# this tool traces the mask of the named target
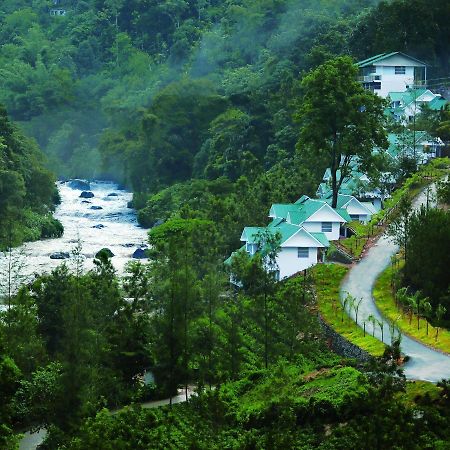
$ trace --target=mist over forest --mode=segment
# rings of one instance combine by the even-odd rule
[[[47,156],[50,168],[60,177],[112,177],[139,192],[153,192],[174,182],[196,177],[212,178],[224,174],[224,167],[209,175],[207,166],[215,163],[213,120],[225,121],[232,114],[232,123],[244,130],[241,145],[248,151],[248,157],[267,168],[271,166],[270,155],[282,150],[293,155],[295,126],[292,122],[290,101],[296,92],[296,82],[303,73],[332,55],[349,54],[358,59],[378,53],[392,50],[408,52],[432,65],[435,78],[447,70],[448,49],[442,48],[446,20],[442,2],[382,2],[354,0],[330,1],[287,0],[279,1],[113,1],[81,1],[65,0],[58,5],[67,10],[66,16],[50,16],[51,1],[5,0],[0,7],[0,36],[1,52],[0,101],[28,135],[34,137]],[[415,16],[425,23],[432,19],[436,27],[423,27],[420,33],[404,33]],[[183,127],[195,125],[196,129],[187,134]],[[140,173],[137,165],[146,167],[146,175]],[[393,23],[397,33],[390,32]],[[236,177],[243,172],[238,167]]]
[[[447,99],[450,77],[450,2],[439,0],[0,0],[0,449],[37,448],[44,450],[253,449],[357,450],[368,449],[447,450],[450,440],[450,251],[450,182],[449,178],[450,111]],[[389,92],[409,105],[376,96],[380,79],[372,60],[361,72],[355,62],[380,55],[409,63],[387,65],[404,85],[405,92]],[[417,109],[418,95],[429,96],[428,103]],[[427,71],[427,91],[417,75]],[[406,83],[407,68],[415,74]]]

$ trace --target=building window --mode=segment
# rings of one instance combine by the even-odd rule
[[[332,232],[332,222],[322,222],[321,231],[324,232]]]
[[[298,258],[308,258],[309,256],[309,248],[299,247],[298,250]]]
[[[404,76],[405,72],[405,66],[395,66],[395,74],[403,74]]]
[[[374,90],[380,90],[381,88],[381,82],[372,82],[372,86]]]
[[[351,214],[350,213],[350,218],[354,221],[358,221],[359,219],[359,215]]]

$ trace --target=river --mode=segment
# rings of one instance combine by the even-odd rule
[[[93,258],[98,251],[105,247],[109,248],[115,256],[111,260],[119,274],[123,273],[126,263],[131,260],[134,251],[146,245],[147,239],[147,231],[138,225],[135,211],[127,206],[132,197],[132,193],[118,188],[117,184],[105,181],[92,181],[90,185],[90,190],[95,196],[87,199],[80,197],[82,190],[70,188],[69,183],[59,182],[57,184],[62,202],[57,206],[54,215],[64,225],[64,235],[60,238],[48,239],[27,243],[15,250],[15,258],[20,260],[22,277],[19,282],[25,282],[36,274],[50,271],[63,262],[58,259],[51,259],[50,255],[57,252],[71,253],[79,243],[86,270],[93,268]],[[68,259],[68,265],[73,263]]]

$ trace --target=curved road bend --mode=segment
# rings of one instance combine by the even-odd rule
[[[345,297],[348,293],[358,299],[362,298],[357,320],[361,324],[366,320],[366,332],[372,335],[372,326],[367,319],[369,315],[373,315],[379,320],[385,320],[376,307],[372,294],[373,287],[378,276],[389,266],[392,256],[398,252],[398,247],[389,236],[383,235],[378,241],[367,253],[358,264],[352,268],[341,286],[341,299]],[[450,378],[450,356],[434,350],[410,338],[402,333],[401,347],[403,352],[411,357],[404,367],[406,378],[436,382],[444,378]],[[413,208],[417,209],[426,202],[426,193],[422,192],[414,201]],[[384,343],[391,344],[391,339],[389,327],[385,322],[383,330]],[[382,334],[379,326],[375,328],[375,337],[382,341]],[[350,316],[355,320],[355,314],[352,310]]]

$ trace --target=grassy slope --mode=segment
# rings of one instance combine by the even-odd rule
[[[450,331],[442,329],[439,332],[437,341],[435,338],[436,332],[436,328],[429,324],[428,336],[426,332],[426,323],[425,319],[420,319],[420,327],[418,330],[417,315],[414,314],[410,323],[409,314],[403,312],[396,306],[391,287],[391,280],[393,268],[389,267],[379,277],[374,287],[374,298],[377,306],[382,314],[391,320],[394,320],[401,331],[424,344],[450,354]]]
[[[381,356],[385,350],[385,345],[377,339],[369,335],[368,333],[364,336],[363,330],[349,317],[342,307],[339,296],[339,292],[342,281],[349,269],[345,267],[337,265],[330,265],[321,264],[314,267],[312,271],[314,277],[318,308],[322,317],[332,328],[346,339],[374,356]]]

